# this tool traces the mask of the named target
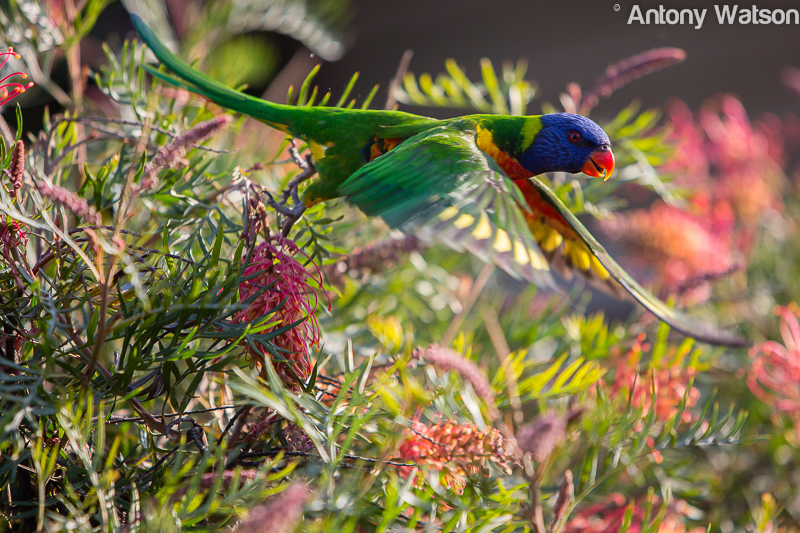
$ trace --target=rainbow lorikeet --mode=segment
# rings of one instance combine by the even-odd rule
[[[273,103],[238,92],[204,75],[175,56],[136,14],[132,21],[143,40],[163,65],[178,77],[148,68],[155,76],[205,96],[220,105],[259,120],[308,144],[319,179],[306,186],[302,199],[306,206],[341,196],[370,216],[381,216],[390,227],[472,253],[486,261],[492,261],[513,276],[546,287],[554,287],[551,269],[569,277],[575,271],[595,285],[604,285],[617,295],[626,292],[660,319],[686,335],[709,343],[737,345],[741,339],[683,315],[649,293],[619,266],[577,218],[536,175],[557,171],[609,178],[615,162],[608,136],[595,122],[576,114],[563,113],[535,116],[472,115],[441,120],[395,111],[293,106]]]

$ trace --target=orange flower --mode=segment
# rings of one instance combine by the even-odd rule
[[[659,202],[649,210],[639,210],[619,215],[602,225],[613,236],[624,239],[641,253],[641,260],[656,271],[659,277],[668,288],[675,288],[686,282],[699,278],[716,276],[730,271],[734,263],[731,252],[731,243],[729,235],[723,226],[713,227],[710,221],[699,218],[677,208]]]
[[[504,440],[498,431],[494,429],[483,432],[470,423],[460,424],[454,421],[444,421],[428,426],[415,420],[409,437],[400,445],[398,453],[401,460],[427,466],[444,474],[446,483],[460,493],[466,484],[464,476],[477,473],[481,471],[488,475],[487,467],[490,462],[507,473],[511,472],[512,457],[504,448]],[[401,473],[405,476],[410,475],[413,467],[401,467]]]

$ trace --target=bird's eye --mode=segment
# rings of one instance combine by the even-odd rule
[[[582,137],[580,133],[576,131],[571,131],[568,135],[569,140],[574,143],[578,143],[581,139]]]

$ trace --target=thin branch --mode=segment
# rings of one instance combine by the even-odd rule
[[[396,108],[397,104],[396,93],[400,86],[408,70],[413,54],[413,50],[407,49],[402,56],[397,70],[388,87],[388,91],[387,100],[384,107],[385,110],[392,110]]]
[[[249,452],[241,454],[237,457],[237,461],[240,459],[246,459],[268,457],[274,457],[282,454],[284,457],[319,457],[319,455],[311,452],[290,451],[282,448],[271,448],[273,449],[256,452]],[[405,467],[414,467],[419,466],[415,463],[403,463],[376,459],[348,454],[341,456],[347,460],[362,461],[374,464],[384,464],[392,466]]]
[[[133,126],[143,128],[145,125],[137,121],[133,121],[115,118],[109,118],[92,116],[66,117],[61,116],[53,123],[67,122],[86,123],[90,124],[97,123],[104,123]],[[210,148],[199,144],[192,144],[193,148],[218,154],[229,154],[235,152],[232,150],[223,150]],[[174,133],[155,125],[151,125],[150,130],[156,131],[174,139],[182,135]],[[100,130],[104,133],[115,134],[116,132],[118,138],[129,139],[135,137],[124,136],[120,136],[119,133],[112,130]]]
[[[200,414],[222,410],[239,408],[242,406],[230,405],[222,406],[204,409],[189,411],[182,413],[178,413],[162,414],[161,416],[165,418],[182,417],[187,415]],[[140,417],[111,417],[106,420],[106,424],[115,424],[128,422],[135,423],[142,422],[145,420]]]
[[[444,335],[440,344],[445,347],[449,347],[452,342],[466,317],[469,313],[478,297],[488,281],[495,267],[492,263],[487,263],[474,281],[461,310],[451,323]]]

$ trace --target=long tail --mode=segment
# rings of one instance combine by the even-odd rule
[[[132,21],[141,38],[161,63],[181,79],[179,80],[151,68],[147,69],[159,78],[207,97],[219,105],[244,114],[265,122],[274,127],[285,131],[304,112],[293,106],[283,105],[256,98],[234,90],[194,69],[171,52],[158,38],[153,31],[138,15],[131,14]]]

